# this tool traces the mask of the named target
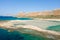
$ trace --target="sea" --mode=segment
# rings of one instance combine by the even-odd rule
[[[29,34],[29,30],[31,32],[35,32],[36,33],[35,31],[31,30],[31,31],[28,29],[22,29],[18,31],[19,30],[9,31],[9,29],[0,28],[0,40],[53,40],[53,39],[42,37],[44,36],[39,36],[37,32],[37,34],[38,35]],[[6,16],[0,16],[0,21],[12,21],[13,19],[13,21],[17,20],[21,20],[25,21],[26,20],[28,22],[22,22],[24,23],[20,22],[23,24],[20,24],[20,25],[24,24],[22,25],[27,24],[28,24],[40,27],[41,25],[42,27],[40,28],[47,30],[55,31],[60,32],[60,21],[52,21],[40,20],[35,20],[32,18],[27,18],[25,17],[21,18],[23,17],[17,18],[19,17]],[[28,30],[27,33],[24,33],[20,32],[21,30]],[[30,21],[29,22],[29,20],[30,20]],[[32,20],[34,21],[31,21]],[[2,23],[2,25],[3,25],[3,24]],[[25,31],[23,31],[23,32],[24,32]]]

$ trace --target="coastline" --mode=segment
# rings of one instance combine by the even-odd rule
[[[37,18],[34,20],[42,20],[53,21],[60,21],[60,19],[41,19],[43,18],[39,19],[41,18]]]
[[[14,25],[14,23],[23,22],[30,21],[32,20],[11,20],[13,21],[9,21],[5,23],[6,22],[1,23],[0,28],[2,28],[12,30],[17,30],[23,28],[25,28],[38,31],[40,34],[40,35],[44,36],[42,35],[45,35],[45,37],[55,39],[59,40],[60,38],[59,39],[60,35],[60,32],[53,31],[42,29],[37,26],[27,25],[19,26],[15,27],[11,25]],[[60,21],[60,19],[36,19],[37,22],[37,20],[41,20],[54,21]],[[9,23],[10,22],[12,23]],[[3,24],[3,25],[2,26],[2,24]]]

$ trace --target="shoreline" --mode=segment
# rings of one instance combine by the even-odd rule
[[[60,21],[60,19],[41,19],[37,18],[34,20],[47,20],[50,21],[48,20],[55,21]]]
[[[16,27],[12,27],[8,26],[10,27],[5,27],[5,29],[13,30],[17,30],[21,28],[25,28],[29,29],[34,30],[40,33],[39,35],[43,36],[47,38],[51,38],[57,40],[55,39],[60,40],[59,36],[60,38],[60,32],[53,31],[47,30],[42,29],[35,26],[27,25],[24,26],[23,26],[19,27],[21,26]],[[3,27],[4,29],[4,26]]]
[[[57,39],[60,40],[59,36],[60,37],[60,32],[56,32],[56,31],[45,30],[45,29],[42,29],[37,26],[32,26],[32,25],[23,25],[23,26],[17,26],[17,27],[14,27],[13,24],[18,22],[26,22],[26,21],[31,21],[31,20],[13,20],[9,22],[6,22],[6,23],[1,23],[1,25],[0,25],[1,27],[0,28],[10,29],[9,30],[17,30],[21,28],[27,28],[27,29],[35,30],[38,31],[43,36],[44,35],[45,37],[49,38],[49,37],[53,39]],[[60,19],[36,19],[37,22],[38,20],[51,20],[51,21],[60,21]],[[10,23],[10,22],[12,22]],[[12,24],[11,24],[12,23]],[[3,24],[3,25],[2,25]]]

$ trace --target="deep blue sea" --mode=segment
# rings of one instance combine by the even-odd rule
[[[32,18],[28,18],[24,17],[23,19],[23,17],[17,18],[19,17],[7,16],[0,16],[0,20],[32,20]]]

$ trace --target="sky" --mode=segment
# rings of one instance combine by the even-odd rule
[[[55,9],[60,8],[60,0],[0,0],[0,16],[3,16],[8,15],[6,16],[11,15],[15,15],[19,13],[20,12],[34,12],[38,11],[51,10]]]

